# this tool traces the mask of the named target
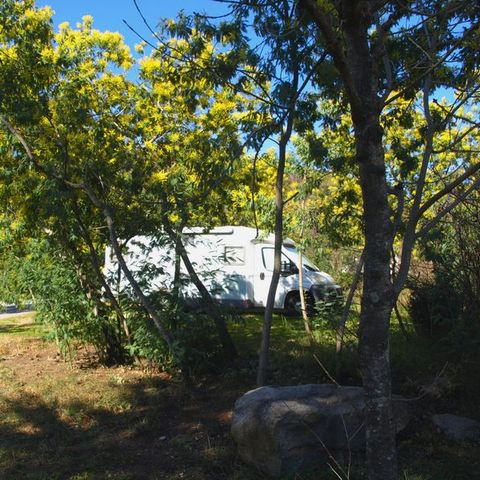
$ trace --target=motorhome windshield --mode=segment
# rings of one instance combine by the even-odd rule
[[[313,264],[307,257],[303,256],[302,257],[302,264],[305,269],[309,271],[316,272],[320,272],[320,269]],[[291,254],[292,254],[293,259],[297,265],[298,267],[299,259],[299,253],[297,249],[293,247],[283,247]]]

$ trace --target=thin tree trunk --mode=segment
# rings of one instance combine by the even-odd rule
[[[101,284],[106,296],[110,301],[123,331],[128,342],[131,343],[131,338],[128,326],[122,309],[106,280],[102,272],[98,255],[89,232],[81,218],[79,208],[75,201],[73,203],[73,208],[76,220],[78,224],[83,237],[87,244],[92,265],[97,277]]]
[[[296,45],[290,45],[290,51],[292,59],[292,76],[291,87],[295,94],[291,99],[288,108],[288,112],[282,120],[282,132],[280,136],[279,147],[279,157],[276,176],[275,189],[275,215],[274,238],[274,266],[265,308],[259,359],[256,382],[258,386],[262,386],[266,383],[268,371],[268,361],[270,345],[270,337],[276,293],[281,271],[281,253],[283,242],[283,210],[284,206],[283,191],[284,174],[286,162],[287,145],[290,140],[292,133],[294,120],[296,116],[296,105],[299,83],[299,64],[296,55]]]
[[[224,319],[218,311],[218,308],[207,289],[199,278],[182,244],[180,248],[180,254],[191,279],[194,284],[199,291],[204,302],[209,305],[220,340],[225,355],[228,360],[234,360],[238,355],[237,350],[229,333]]]
[[[82,261],[74,247],[70,245],[69,248],[76,264],[77,277],[80,283],[81,288],[92,307],[92,314],[98,324],[100,325],[104,340],[99,346],[97,342],[93,342],[102,361],[106,365],[124,364],[126,359],[124,347],[121,337],[116,330],[112,329],[111,325],[104,321],[100,316],[98,307],[101,301],[97,286],[93,284],[88,275],[82,269]]]
[[[172,293],[175,303],[178,303],[179,299],[180,292],[181,286],[180,281],[181,283],[181,261],[182,261],[180,253],[180,244],[179,244],[181,240],[178,237],[175,242],[175,250],[174,269],[174,273]]]
[[[117,235],[112,211],[110,207],[98,198],[94,191],[87,185],[82,185],[82,189],[86,192],[89,198],[96,207],[100,209],[104,217],[108,230],[111,244],[121,269],[139,301],[152,320],[165,341],[171,353],[175,356],[175,348],[173,338],[171,333],[166,327],[158,315],[150,301],[141,289],[128,267],[122,254]]]
[[[175,331],[177,328],[177,322],[176,318],[180,300],[181,278],[181,262],[182,260],[179,251],[179,245],[180,239],[177,239],[175,243],[174,275],[173,282],[172,295],[175,307],[175,314],[172,318],[171,327]]]
[[[293,115],[290,115],[291,120],[290,133],[287,138],[286,134],[282,134],[282,138],[279,144],[279,160],[277,170],[275,189],[275,216],[274,239],[274,266],[265,308],[259,359],[256,382],[258,386],[262,386],[266,384],[268,372],[268,361],[270,345],[270,337],[276,292],[281,272],[281,253],[283,242],[283,209],[284,205],[283,196],[283,181],[286,158],[286,148],[288,140],[291,134],[291,129],[293,125]]]
[[[337,376],[339,375],[340,365],[340,356],[343,346],[343,340],[345,332],[345,328],[353,301],[354,296],[361,278],[361,274],[363,269],[364,263],[364,252],[363,250],[357,265],[354,277],[350,286],[349,292],[345,303],[339,323],[337,331],[336,342],[336,349],[335,356],[336,362]]]
[[[301,305],[302,315],[304,326],[305,332],[307,333],[311,340],[313,340],[313,336],[311,326],[311,324],[308,313],[305,299],[305,295],[303,287],[303,255],[301,249],[299,252],[299,263],[298,267],[299,271],[299,292]]]
[[[281,249],[283,241],[282,235],[283,229],[283,194],[282,190],[283,180],[283,169],[281,174],[277,173],[277,182],[280,183],[280,189],[277,184],[276,191],[276,213],[274,251],[274,268],[266,302],[262,332],[262,336],[256,382],[258,386],[262,386],[266,384],[268,369],[268,362],[270,343],[270,336],[276,292],[280,276],[281,266]],[[282,179],[278,182],[280,174]]]
[[[174,352],[173,336],[163,324],[161,320],[158,316],[152,304],[142,291],[128,267],[122,253],[117,239],[112,216],[108,207],[104,207],[104,214],[110,234],[110,241],[122,271],[126,277],[135,294],[163,337],[172,353]]]
[[[403,335],[406,340],[410,339],[410,335],[408,332],[398,307],[398,302],[395,302],[394,307],[395,314],[397,318],[397,320],[399,324],[400,329]]]
[[[304,282],[303,261],[303,252],[301,247],[299,250],[299,263],[298,267],[299,271],[299,291],[304,328],[311,341],[314,340],[312,332],[311,324],[308,313],[305,299],[305,295],[303,287]],[[304,222],[302,218],[302,222],[300,236],[303,241],[304,234]],[[304,216],[305,212],[305,208],[306,202],[304,197],[302,203],[302,217]],[[305,183],[305,174],[303,180]]]
[[[218,307],[213,300],[210,294],[198,276],[189,258],[186,250],[181,239],[173,230],[168,219],[164,216],[164,226],[167,233],[178,249],[178,252],[183,262],[192,281],[199,292],[204,303],[209,306],[219,337],[225,356],[230,361],[237,357],[238,353],[231,337],[229,333],[224,319],[218,311]]]
[[[87,299],[92,306],[92,313],[97,322],[101,327],[102,332],[104,336],[104,342],[101,346],[101,352],[102,362],[109,364],[121,364],[125,363],[126,358],[122,339],[118,331],[112,331],[111,326],[103,319],[99,316],[99,305],[102,303],[99,288],[86,273],[83,268],[83,259],[81,255],[74,244],[68,240],[69,236],[65,229],[59,241],[64,249],[69,252],[72,257],[75,266],[77,277],[80,283],[82,292],[84,293]],[[97,349],[100,347],[96,344]]]

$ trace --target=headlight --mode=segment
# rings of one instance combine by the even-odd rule
[[[341,287],[333,283],[331,284],[315,284],[311,286],[310,291],[311,295],[314,297],[315,301],[323,301],[329,303],[336,302],[343,299],[343,291]]]

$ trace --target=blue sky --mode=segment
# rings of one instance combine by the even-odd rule
[[[100,30],[118,31],[123,35],[127,44],[132,47],[139,42],[138,37],[123,23],[124,19],[145,37],[150,38],[149,33],[135,7],[133,0],[37,0],[37,6],[50,5],[55,12],[54,20],[55,26],[67,20],[73,27],[85,15],[91,15],[94,19],[94,27]],[[186,13],[199,12],[205,12],[211,15],[217,15],[225,11],[225,6],[213,0],[137,0],[138,5],[151,25],[155,26],[161,18],[173,18],[182,8]]]
[[[37,0],[37,6],[50,5],[55,12],[54,19],[55,26],[63,22],[67,21],[73,26],[82,19],[83,15],[91,15],[94,19],[94,27],[100,30],[119,31],[124,37],[125,41],[131,48],[133,53],[133,47],[141,40],[123,23],[124,19],[137,31],[147,39],[151,39],[151,35],[137,11],[133,0]],[[199,12],[211,15],[219,15],[228,11],[225,5],[214,0],[137,0],[138,5],[151,26],[155,27],[159,20],[163,18],[174,18],[179,11],[183,10],[187,13]],[[451,101],[452,92],[441,88],[436,93],[437,99],[446,96]]]

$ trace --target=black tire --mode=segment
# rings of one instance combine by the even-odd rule
[[[285,312],[287,316],[302,316],[301,301],[299,292],[292,292],[287,295],[285,302]],[[315,311],[315,305],[313,297],[307,292],[305,292],[305,301],[306,305],[307,315],[310,316],[314,315]]]

